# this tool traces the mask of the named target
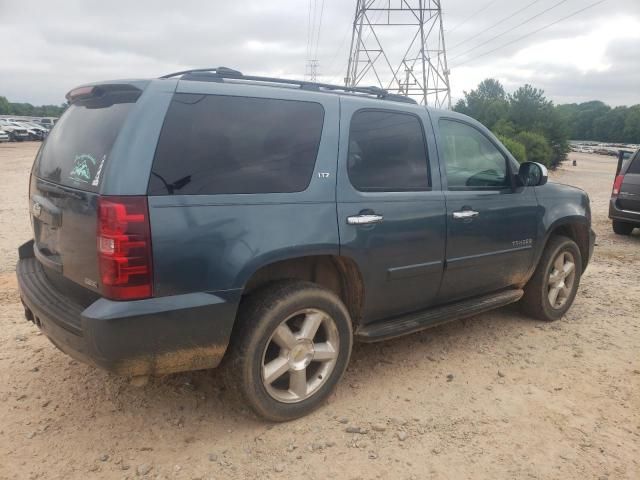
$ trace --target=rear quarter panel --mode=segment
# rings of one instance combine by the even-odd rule
[[[308,255],[338,255],[339,245],[335,197],[339,112],[338,96],[289,89],[215,83],[180,81],[178,92],[188,93],[232,95],[318,102],[324,107],[324,123],[318,155],[310,183],[305,191],[288,193],[149,196],[153,248],[155,291],[159,296],[202,291],[241,290],[253,273],[261,267],[276,261]]]

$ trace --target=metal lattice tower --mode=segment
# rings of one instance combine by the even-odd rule
[[[349,60],[345,85],[349,86],[376,85],[395,93],[403,94],[414,98],[422,104],[443,108],[451,108],[449,73],[447,65],[441,7],[441,0],[357,0]]]

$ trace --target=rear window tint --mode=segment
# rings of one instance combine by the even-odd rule
[[[635,155],[630,162],[630,163],[627,169],[626,173],[631,174],[640,174],[640,151],[635,154]]]
[[[148,190],[149,195],[194,194],[226,194],[296,192],[305,190],[310,183],[319,146],[324,118],[324,109],[319,103],[272,99],[192,94],[176,94],[168,110],[158,143]]]
[[[99,188],[100,175],[123,123],[140,93],[131,94],[105,95],[98,100],[74,104],[66,111],[49,135],[36,161],[35,175],[39,177],[63,185],[89,191],[97,192]]]
[[[423,191],[429,189],[428,164],[425,139],[421,122],[415,115],[395,112],[372,110],[362,110],[355,113],[351,120],[347,166],[349,178],[353,186],[360,191]]]

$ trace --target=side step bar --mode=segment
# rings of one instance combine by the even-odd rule
[[[477,297],[423,311],[417,312],[387,320],[380,321],[360,327],[356,331],[355,336],[358,341],[369,343],[385,340],[409,334],[451,321],[469,317],[503,306],[516,302],[523,296],[524,292],[520,289],[510,289],[499,293]]]

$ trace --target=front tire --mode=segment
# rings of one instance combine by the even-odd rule
[[[351,319],[345,306],[333,292],[313,283],[298,281],[287,281],[274,284],[249,295],[241,305],[238,319],[239,327],[234,336],[228,373],[235,377],[247,402],[258,415],[273,421],[288,421],[308,414],[320,406],[332,392],[345,371],[351,354],[353,338]]]
[[[629,223],[616,220],[612,220],[612,227],[615,234],[622,235],[630,235],[634,229],[634,225]]]
[[[575,298],[582,272],[582,259],[580,251],[576,243],[569,238],[562,236],[552,236],[546,246],[542,256],[532,277],[524,288],[524,295],[521,301],[521,305],[523,312],[535,318],[547,321],[553,321],[562,317],[571,306]]]

